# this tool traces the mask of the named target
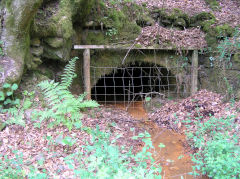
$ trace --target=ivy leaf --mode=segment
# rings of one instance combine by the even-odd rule
[[[11,88],[14,92],[18,87],[19,86],[15,83],[14,83]]]
[[[12,91],[8,91],[6,94],[8,95],[6,96],[10,96],[14,93]]]
[[[13,100],[8,99],[4,101],[4,105],[10,104],[12,101]]]
[[[3,92],[1,90],[0,93],[0,101],[4,101],[5,100],[5,96]]]
[[[8,83],[4,83],[3,88],[5,88],[6,89],[11,87],[12,86]]]

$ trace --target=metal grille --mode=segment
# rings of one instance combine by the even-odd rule
[[[135,63],[124,67],[101,67],[91,66],[92,80],[95,84],[92,90],[92,99],[96,100],[100,103],[106,105],[113,105],[124,104],[125,108],[134,107],[134,101],[141,101],[144,103],[150,103],[147,105],[152,105],[156,103],[160,105],[166,100],[182,98],[190,95],[189,87],[190,77],[191,68],[185,64],[184,68],[181,64],[174,67],[166,67],[158,66],[155,64],[151,65],[151,63]],[[179,78],[180,71],[183,71],[183,67],[185,74]],[[103,75],[100,79],[97,75],[100,70]]]

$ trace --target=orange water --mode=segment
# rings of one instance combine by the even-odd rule
[[[180,134],[164,128],[160,128],[152,122],[148,120],[148,116],[143,106],[142,102],[134,102],[131,106],[126,107],[124,104],[117,104],[116,107],[120,109],[127,109],[130,115],[135,118],[144,121],[144,127],[148,130],[152,137],[152,141],[155,148],[154,157],[157,162],[161,164],[162,168],[162,172],[161,174],[163,178],[174,178],[178,179],[179,178],[190,179],[195,178],[188,174],[192,169],[193,164],[190,155],[186,151],[186,149],[183,144],[187,142],[184,135]],[[159,146],[160,142],[166,146],[164,148],[160,148]],[[201,178],[207,178],[205,177],[198,177]]]

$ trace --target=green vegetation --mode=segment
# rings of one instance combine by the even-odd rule
[[[5,83],[2,88],[3,88],[3,91],[0,91],[0,102],[3,102],[3,104],[0,104],[0,109],[4,107],[4,106],[8,106],[15,105],[19,104],[20,99],[14,99],[14,90],[15,92],[18,88],[18,85],[14,83],[14,84]]]
[[[212,117],[207,121],[203,123],[199,120],[195,121],[194,124],[196,125],[197,131],[193,133],[189,124],[188,129],[186,133],[192,147],[199,149],[193,156],[193,162],[195,162],[194,170],[195,170],[194,174],[197,175],[197,170],[202,172],[202,174],[206,174],[210,177],[215,178],[236,178],[240,172],[240,149],[238,144],[239,142],[239,137],[231,131],[237,130],[237,126],[235,122],[235,116],[229,116],[227,117],[218,118]]]
[[[43,111],[36,111],[32,113],[35,122],[35,127],[40,127],[41,122],[44,120],[50,120],[50,127],[55,127],[60,124],[65,125],[70,130],[73,128],[84,131],[91,136],[90,144],[86,139],[85,144],[81,145],[82,150],[69,154],[71,150],[75,145],[76,139],[72,136],[60,134],[56,139],[51,136],[46,136],[48,143],[48,147],[49,155],[54,157],[56,153],[54,150],[56,146],[64,146],[65,150],[64,151],[68,154],[64,158],[64,162],[74,173],[73,177],[90,178],[107,178],[111,177],[118,178],[161,178],[161,167],[156,164],[149,150],[153,149],[153,147],[150,134],[146,132],[134,137],[133,139],[141,139],[145,144],[140,153],[133,154],[131,150],[127,152],[123,152],[125,148],[124,146],[119,147],[116,143],[117,139],[122,136],[114,134],[107,130],[102,132],[97,126],[95,130],[81,125],[81,120],[80,109],[91,107],[96,107],[99,105],[94,101],[83,101],[84,95],[76,97],[70,93],[69,88],[72,83],[73,79],[76,75],[74,71],[77,58],[73,58],[65,68],[60,83],[57,83],[53,81],[43,81],[39,83],[39,86],[42,90],[42,94],[44,97],[45,107]],[[35,164],[28,164],[33,159],[25,160],[23,158],[23,153],[16,150],[12,150],[14,155],[10,157],[6,156],[1,156],[0,165],[0,178],[50,178],[48,171],[41,168],[45,163],[45,158],[41,157]],[[29,109],[33,104],[34,92],[30,93],[25,90],[23,99],[18,105],[0,112],[8,112],[11,117],[6,122],[8,125],[15,124],[24,126],[25,122],[24,114],[26,109]],[[8,84],[4,86],[12,92],[16,90],[17,86]],[[54,173],[53,176],[58,176],[59,173]],[[11,114],[13,110],[15,114]],[[114,135],[114,139],[111,138]]]
[[[125,153],[122,153],[125,147],[119,147],[115,144],[116,140],[119,136],[115,139],[110,141],[109,139],[112,134],[108,131],[102,132],[98,128],[94,129],[87,129],[92,137],[91,144],[87,144],[82,146],[83,150],[72,154],[67,155],[64,159],[64,161],[68,166],[68,167],[74,171],[74,177],[89,178],[133,178],[140,179],[142,178],[157,179],[157,178],[161,179],[161,168],[159,165],[155,164],[151,154],[148,150],[153,148],[150,136],[147,132],[138,134],[139,135],[133,138],[138,139],[142,139],[145,145],[140,153],[133,154],[131,150]],[[28,165],[28,162],[23,160],[23,154],[18,151],[13,151],[15,157],[10,159],[8,156],[4,156],[4,160],[0,160],[0,174],[1,178],[49,178],[47,171],[44,169],[40,171],[38,169],[45,163],[45,159],[43,158],[33,165]],[[75,139],[69,136],[64,137],[55,140],[50,137],[48,139],[49,143],[49,147],[53,146],[66,145],[70,149],[75,143]],[[134,165],[130,165],[130,163],[135,163]],[[55,176],[59,175],[56,172]],[[25,173],[27,169],[29,172]]]
[[[214,10],[218,10],[219,8],[219,2],[216,0],[205,0],[206,3]]]
[[[34,118],[36,122],[34,125],[40,127],[42,121],[49,119],[53,119],[49,126],[53,127],[53,126],[62,124],[66,126],[70,130],[73,128],[74,124],[78,122],[81,118],[80,111],[83,108],[92,107],[96,107],[99,105],[94,101],[84,101],[85,95],[81,95],[76,98],[69,90],[70,85],[71,85],[73,80],[76,76],[75,72],[75,65],[77,58],[73,58],[65,68],[61,79],[61,83],[45,80],[47,81],[42,81],[39,85],[44,95],[46,101],[47,107],[44,111],[38,112],[40,111],[34,111]]]
[[[3,46],[3,42],[1,41],[0,41],[0,56],[4,56],[3,48],[2,44]]]
[[[223,116],[218,118],[209,116],[209,119],[205,119],[203,116],[199,116],[194,119],[186,120],[185,121],[187,129],[186,135],[192,148],[197,149],[193,156],[192,161],[196,164],[193,168],[194,170],[193,174],[197,176],[199,172],[212,178],[238,178],[240,171],[240,152],[239,141],[240,143],[239,134],[239,125],[236,121],[237,117],[233,115]],[[211,58],[212,67],[214,64],[216,68],[220,68],[222,72],[224,77],[223,77],[227,92],[225,95],[231,103],[231,107],[234,107],[235,102],[234,89],[234,85],[229,82],[227,78],[225,70],[231,68],[232,68],[232,54],[236,52],[240,49],[239,30],[236,30],[233,40],[231,42],[227,37],[217,46],[218,52],[217,50],[216,58],[212,57]],[[222,74],[217,74],[221,75],[222,78]],[[191,126],[195,126],[194,128]]]

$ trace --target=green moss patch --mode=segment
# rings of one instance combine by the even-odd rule
[[[220,5],[219,7],[219,2],[216,0],[205,0],[206,4],[208,4],[209,5],[211,9],[215,10],[219,9]]]

